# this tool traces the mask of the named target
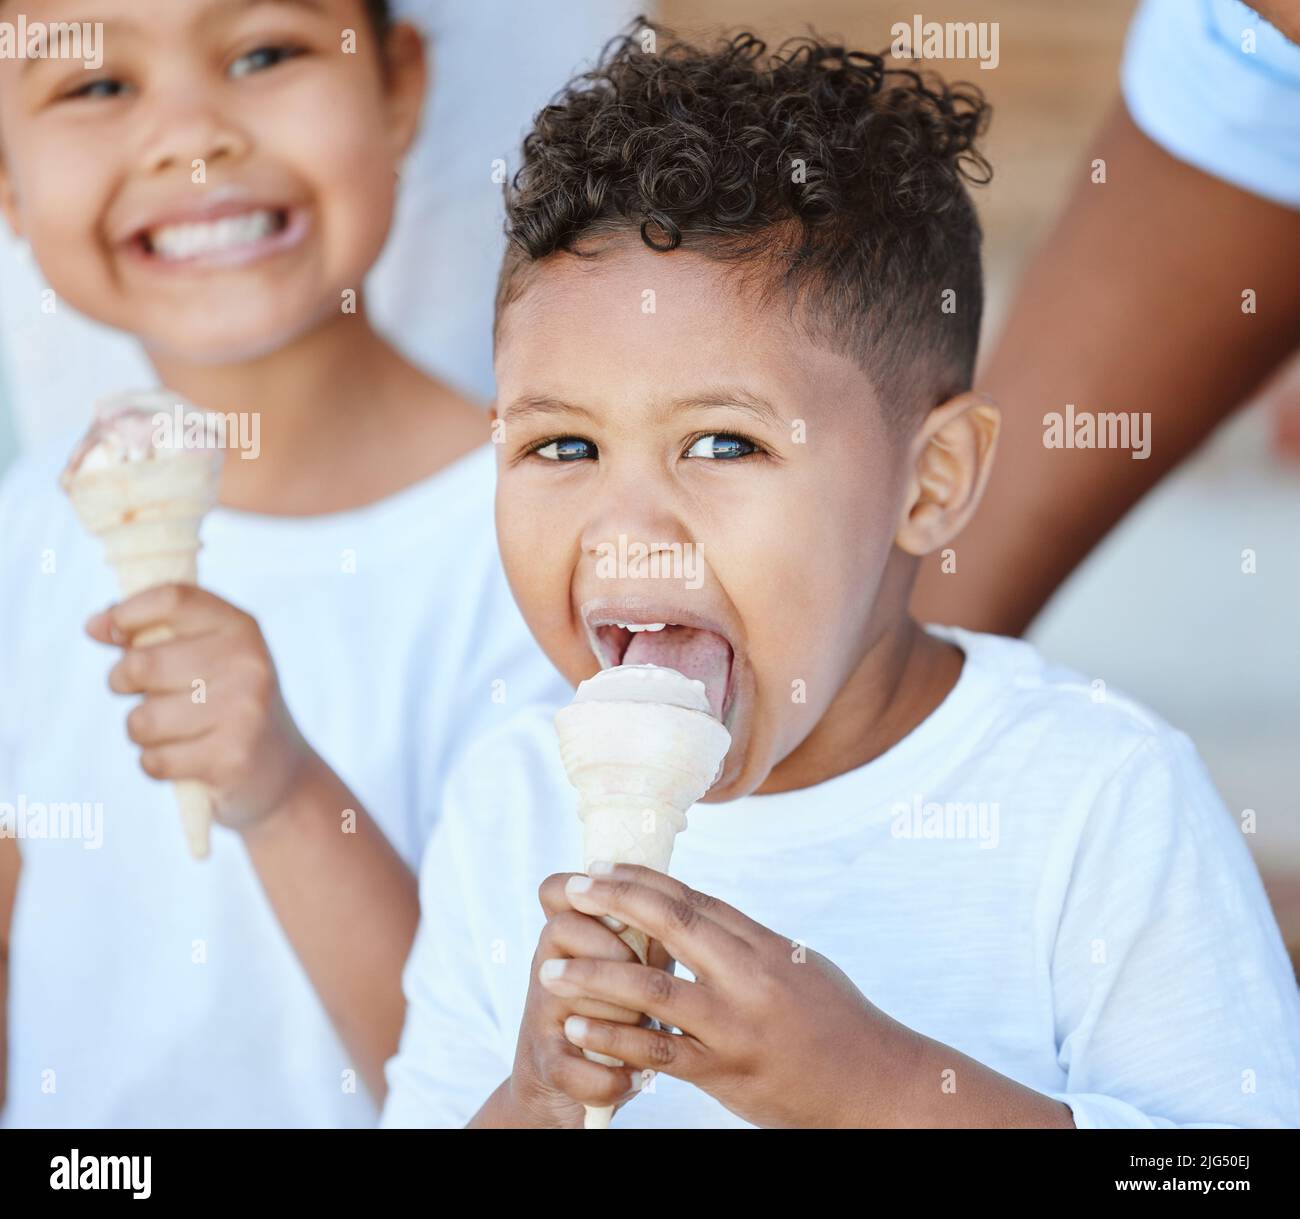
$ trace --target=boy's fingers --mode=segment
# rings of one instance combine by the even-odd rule
[[[636,960],[634,952],[614,934],[589,917],[576,912],[569,908],[551,917],[539,946],[538,960],[575,957],[622,961]],[[610,1021],[636,1021],[641,1017],[639,1012],[597,1000],[581,999],[565,1005],[568,1010]]]
[[[716,975],[752,951],[747,938],[737,930],[729,929],[713,918],[714,912],[737,914],[723,903],[680,885],[678,892],[666,891],[662,884],[653,886],[615,877],[607,879],[585,876],[570,877],[565,890],[572,907],[591,916],[609,915],[659,941],[673,959],[685,965],[698,979]],[[759,926],[740,915],[747,925]]]
[[[558,873],[548,876],[539,886],[538,897],[544,911],[548,918],[561,911],[573,909],[565,894],[565,885],[570,877],[577,873]]]
[[[568,900],[564,886],[575,873],[552,874],[544,880],[539,888],[539,899],[548,918],[558,912],[564,910],[572,910],[572,903]],[[598,920],[615,933],[621,932],[625,929],[623,924],[617,920],[604,915]]]
[[[142,747],[158,745],[173,741],[190,740],[211,730],[215,725],[217,718],[208,701],[195,703],[187,692],[151,696],[140,703],[128,714],[126,723],[128,739]]]
[[[628,1066],[660,1072],[687,1081],[694,1081],[699,1075],[703,1065],[704,1049],[694,1037],[684,1034],[674,1034],[635,1025],[612,1023],[576,1015],[565,1020],[564,1031],[566,1039],[575,1046],[619,1059]]]
[[[627,1069],[613,1068],[587,1060],[577,1048],[562,1039],[546,1070],[549,1084],[571,1098],[584,1104],[602,1106],[613,1106],[631,1095],[633,1086],[633,1077]]]
[[[196,639],[177,639],[141,647],[127,647],[109,673],[108,684],[110,689],[118,694],[194,692],[194,681],[201,681],[208,685],[225,649],[213,636],[206,635]]]
[[[541,961],[538,972],[539,983],[549,992],[567,1000],[596,1000],[644,1014],[658,1020],[662,1025],[686,1030],[707,1043],[710,1032],[710,996],[699,985],[675,977],[662,970],[638,964],[585,958],[561,959]]]
[[[766,929],[740,911],[717,898],[693,889],[678,879],[657,870],[643,866],[623,863],[609,864],[595,861],[587,873],[595,880],[610,881],[629,881],[655,890],[698,909],[716,923],[749,942],[757,942],[766,934]]]
[[[116,629],[125,640],[151,628],[166,627],[179,639],[205,633],[232,622],[232,616],[247,617],[227,602],[197,586],[172,583],[149,588],[126,599],[106,611],[110,627]]]
[[[550,917],[540,946],[543,956],[587,957],[619,961],[634,961],[636,957],[632,949],[614,933],[590,917],[568,908]]]

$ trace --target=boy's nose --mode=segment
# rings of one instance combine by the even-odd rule
[[[621,538],[628,544],[639,544],[651,549],[692,541],[687,526],[670,505],[666,492],[651,485],[643,484],[639,487],[609,488],[591,501],[590,510],[581,535],[581,545],[584,555],[597,558],[607,553],[609,546],[618,546]]]

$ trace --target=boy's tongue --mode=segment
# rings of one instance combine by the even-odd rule
[[[720,718],[726,694],[732,658],[730,645],[721,637],[713,632],[685,627],[669,626],[658,632],[645,631],[634,633],[621,662],[625,665],[651,664],[674,669],[686,676],[703,682],[714,715]]]

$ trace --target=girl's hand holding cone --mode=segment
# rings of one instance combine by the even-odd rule
[[[141,749],[140,766],[151,778],[172,781],[198,780],[213,790],[215,821],[244,833],[284,804],[315,755],[298,731],[281,697],[275,667],[257,621],[217,596],[193,585],[171,584],[149,588],[90,618],[85,629],[95,640],[124,649],[109,675],[109,686],[115,693],[144,695],[127,717],[127,735]],[[166,641],[139,645],[142,636]]]

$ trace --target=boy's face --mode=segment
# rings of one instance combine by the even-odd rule
[[[763,307],[714,264],[692,253],[657,254],[631,241],[588,261],[560,254],[531,269],[532,280],[503,316],[497,351],[498,415],[503,422],[496,519],[507,573],[528,624],[565,676],[575,683],[610,663],[661,663],[702,678],[734,741],[712,799],[730,799],[757,789],[818,723],[869,647],[902,616],[907,581],[885,577],[910,559],[893,548],[908,483],[906,440],[891,433],[862,369],[800,337],[779,308]],[[689,629],[629,633],[617,624],[681,624]]]
[[[390,220],[396,165],[416,120],[386,91],[362,0],[178,0],[147,4],[126,0],[0,0],[0,19],[10,20],[20,7],[30,23],[103,22],[102,66],[89,71],[81,60],[37,59],[0,61],[0,192],[10,224],[26,239],[50,286],[76,309],[136,335],[151,349],[198,363],[246,359],[277,349],[341,308],[345,289],[360,289],[363,275],[382,249]],[[355,53],[343,52],[343,30],[356,31]]]

